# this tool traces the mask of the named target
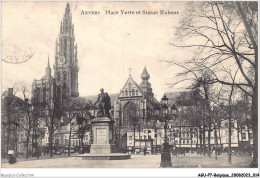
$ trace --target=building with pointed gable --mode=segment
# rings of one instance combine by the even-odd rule
[[[154,94],[152,90],[151,84],[149,82],[150,75],[145,67],[141,75],[142,82],[139,86],[134,80],[130,73],[126,82],[117,97],[114,103],[114,117],[116,122],[115,125],[116,130],[115,131],[117,145],[119,148],[126,149],[127,145],[127,132],[134,131],[132,130],[137,130],[141,131],[146,128],[150,128],[148,124],[151,119],[151,113],[152,115],[154,105],[159,102],[154,98]]]

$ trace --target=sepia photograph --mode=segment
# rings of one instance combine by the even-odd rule
[[[147,1],[143,2],[131,1],[116,2],[59,1],[1,1],[1,155],[1,170],[10,172],[1,173],[3,177],[11,175],[10,170],[17,168],[68,168],[155,168],[150,170],[170,171],[167,176],[176,176],[173,172],[179,168],[193,168],[196,172],[191,173],[191,169],[182,169],[182,175],[190,174],[196,177],[259,177],[259,170],[242,168],[258,168],[258,1]],[[24,174],[20,171],[19,176],[34,177],[38,174]],[[236,171],[225,173],[223,169],[213,168],[231,168]],[[210,174],[205,172],[203,168],[215,169]]]

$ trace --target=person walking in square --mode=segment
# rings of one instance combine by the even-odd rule
[[[145,146],[143,149],[144,153],[144,157],[146,154],[147,148]]]

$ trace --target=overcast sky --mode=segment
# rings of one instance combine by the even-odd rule
[[[150,75],[150,82],[157,99],[161,98],[164,92],[181,90],[181,88],[168,88],[167,83],[176,81],[175,74],[180,70],[176,67],[170,67],[160,60],[182,60],[189,57],[188,53],[178,50],[172,48],[168,43],[175,41],[174,37],[175,27],[177,27],[186,3],[182,2],[70,2],[73,22],[75,27],[75,40],[78,45],[79,71],[79,90],[80,96],[97,95],[100,88],[104,88],[107,93],[118,93],[125,83],[129,74],[128,68],[131,66],[133,79],[139,84],[142,82],[140,76],[145,65]],[[2,89],[10,87],[15,83],[23,80],[30,84],[32,83],[33,79],[39,79],[44,75],[46,64],[49,55],[52,68],[54,62],[55,48],[55,42],[59,33],[60,23],[65,12],[66,2],[2,2],[2,55],[5,56],[12,52],[15,45],[25,50],[31,49],[36,52],[32,59],[21,64],[8,64],[2,61]],[[115,10],[137,11],[141,10],[152,11],[178,11],[179,15],[105,15],[106,10],[117,11]],[[99,11],[100,15],[81,15],[82,10],[87,11]]]

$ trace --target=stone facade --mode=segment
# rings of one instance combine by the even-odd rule
[[[133,130],[135,124],[136,129],[142,130],[149,127],[148,123],[151,119],[151,115],[153,111],[153,106],[158,103],[154,96],[151,85],[148,80],[149,80],[150,76],[145,67],[141,75],[142,82],[139,86],[134,80],[130,74],[125,84],[118,95],[114,104],[114,117],[116,122],[115,125],[116,139],[116,143],[118,148],[126,149],[127,145],[126,135],[128,131]]]

